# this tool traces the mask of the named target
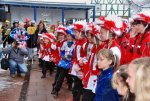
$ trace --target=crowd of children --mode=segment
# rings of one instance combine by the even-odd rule
[[[78,21],[71,25],[66,27],[60,24],[55,30],[55,26],[53,25],[50,33],[47,32],[45,28],[44,23],[41,21],[38,26],[36,32],[35,30],[36,36],[31,39],[38,38],[36,40],[37,42],[34,41],[33,45],[37,44],[39,52],[39,59],[40,65],[42,69],[42,74],[41,79],[46,78],[46,73],[48,69],[51,75],[56,66],[57,69],[54,81],[53,81],[51,94],[53,94],[55,98],[59,97],[59,92],[61,89],[64,79],[66,78],[68,86],[68,89],[72,91],[73,101],[136,101],[149,101],[150,87],[149,78],[150,64],[150,15],[139,13],[130,21],[128,21],[117,16],[107,16],[109,17],[102,16],[95,21],[96,22],[88,23],[82,21]],[[14,33],[10,35],[15,35]],[[10,32],[13,33],[13,31]],[[30,42],[31,41],[29,37]]]

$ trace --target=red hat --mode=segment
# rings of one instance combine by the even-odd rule
[[[78,21],[73,24],[74,26],[74,30],[83,31],[84,31],[85,25],[86,27],[86,22],[82,21]]]
[[[27,17],[26,16],[25,23],[28,22],[30,22],[32,20],[30,19]]]
[[[103,28],[108,30],[113,33],[117,35],[117,36],[122,34],[122,32],[121,28],[123,27],[123,23],[121,18],[115,15],[111,15],[107,17],[103,17],[103,16],[98,19],[102,22],[104,22],[97,25],[99,25]]]
[[[95,24],[100,25],[104,24],[105,18],[107,17],[104,16],[102,16],[98,18],[96,22],[95,20]]]
[[[45,38],[49,39],[52,43],[52,40],[56,39],[55,35],[52,33],[44,33],[46,34],[42,34],[43,39],[44,38]]]
[[[65,35],[66,35],[66,27],[65,27],[61,25],[59,26],[58,27],[56,30],[57,33],[61,33]]]
[[[85,31],[85,32],[89,32],[95,36],[97,36],[95,35],[100,33],[100,26],[96,25],[92,23],[90,23],[90,24],[86,26]]]
[[[99,17],[95,23],[105,29],[109,30],[109,31],[113,32],[113,30],[115,27],[115,23],[111,20],[106,19],[106,17],[105,16],[101,16],[100,19]]]
[[[90,31],[92,31],[92,27],[94,24],[95,23],[90,23],[86,25],[84,30],[85,32]]]
[[[135,20],[133,21],[138,20],[143,21],[149,23],[150,25],[150,16],[147,15],[143,13],[139,13],[141,14],[137,14],[136,17],[135,15],[133,19]]]
[[[53,24],[49,27],[55,27],[55,25]]]

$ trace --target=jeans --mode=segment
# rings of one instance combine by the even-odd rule
[[[28,71],[27,66],[23,63],[18,63],[12,59],[11,60],[10,58],[9,63],[10,67],[9,65],[10,74],[16,74],[17,68],[19,69],[20,73],[26,73]]]
[[[30,60],[34,57],[36,48],[28,48],[28,59]]]

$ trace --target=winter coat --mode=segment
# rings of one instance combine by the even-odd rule
[[[97,84],[96,91],[96,95],[94,99],[94,101],[118,101],[118,96],[117,91],[112,88],[111,81],[113,75],[114,69],[113,71],[113,67],[111,67],[106,70],[102,70],[101,74],[98,76]]]

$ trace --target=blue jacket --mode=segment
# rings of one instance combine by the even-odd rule
[[[110,68],[106,70],[101,72],[101,75],[98,76],[97,84],[96,91],[96,97],[95,95],[94,101],[118,101],[118,96],[117,91],[112,88],[111,81],[114,69],[113,71],[113,67],[110,67]]]

